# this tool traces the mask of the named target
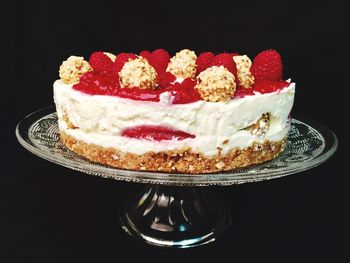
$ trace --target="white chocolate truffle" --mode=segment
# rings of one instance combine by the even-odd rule
[[[143,89],[155,89],[156,87],[157,74],[154,68],[149,64],[147,60],[142,57],[138,57],[137,59],[132,60],[125,63],[123,67],[119,73],[120,83],[121,87],[126,88],[130,88],[137,87]]]
[[[196,74],[196,61],[197,57],[194,51],[193,51],[186,49],[181,50],[181,51],[176,53],[176,55],[171,58],[166,71],[170,72],[171,73],[178,78],[190,78],[194,79]]]
[[[251,74],[250,69],[252,63],[250,59],[247,55],[242,55],[238,56],[234,56],[233,59],[235,61],[237,68],[237,76],[241,87],[247,88],[251,87],[254,83],[254,76]]]
[[[82,57],[74,56],[70,56],[69,58],[62,63],[59,69],[59,75],[60,77],[65,83],[70,84],[78,83],[80,79],[81,75],[89,71],[93,71],[89,63]]]
[[[109,52],[104,52],[102,53],[109,57],[112,61],[113,62],[115,62],[116,58],[117,57],[113,54]]]
[[[200,73],[197,77],[197,84],[195,88],[197,89],[202,99],[206,101],[215,102],[224,102],[230,100],[233,96],[236,89],[235,76],[228,70],[222,66],[213,66],[208,68]]]

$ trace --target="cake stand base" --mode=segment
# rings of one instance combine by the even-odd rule
[[[48,107],[32,113],[18,123],[16,129],[16,135],[20,144],[34,154],[42,158],[74,170],[90,174],[123,181],[154,184],[159,184],[154,186],[148,186],[141,195],[121,216],[121,221],[123,229],[132,236],[153,245],[173,247],[187,247],[203,245],[215,240],[217,236],[225,231],[231,222],[230,212],[222,203],[217,201],[206,188],[201,186],[220,185],[224,186],[236,184],[249,183],[278,178],[310,169],[322,163],[331,157],[336,151],[338,142],[334,133],[326,127],[311,121],[304,122],[291,118],[291,125],[288,135],[288,145],[284,152],[276,159],[259,165],[213,174],[195,174],[163,173],[118,169],[93,163],[69,150],[61,143],[55,107]]]
[[[230,210],[215,198],[206,188],[200,187],[183,187],[156,185],[151,185],[146,187],[139,197],[124,211],[120,218],[122,227],[128,234],[149,244],[165,247],[176,247],[181,248],[192,247],[206,244],[213,241],[230,226],[231,220]]]

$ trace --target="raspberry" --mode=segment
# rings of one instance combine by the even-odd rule
[[[237,78],[237,70],[236,65],[230,53],[223,53],[216,55],[212,62],[211,66],[223,66],[231,72],[235,77],[236,80]]]
[[[144,51],[141,51],[139,55],[148,60],[149,63],[150,59],[150,58],[152,54],[151,52],[147,50],[142,50]]]
[[[166,87],[170,85],[170,84],[176,80],[176,78],[172,73],[168,72],[163,72],[160,74],[158,74],[158,78],[157,81],[161,88],[162,87]]]
[[[168,52],[166,50],[162,49],[158,49],[153,51],[149,59],[147,58],[152,67],[154,67],[157,72],[159,75],[163,72],[165,72],[170,60],[170,56]]]
[[[118,75],[118,74],[121,70],[123,68],[124,64],[130,60],[136,59],[138,57],[134,54],[130,53],[119,53],[117,56],[113,66],[112,69],[113,74]]]
[[[279,54],[276,50],[266,50],[261,52],[254,58],[254,60],[251,69],[251,71],[256,81],[257,80],[272,80],[276,81],[281,80],[282,76],[282,62],[281,58]]]
[[[80,80],[79,85],[80,85],[85,88],[91,88],[93,86],[94,78],[95,74],[92,72],[87,72],[83,74],[80,78]]]
[[[237,56],[239,56],[239,53],[233,52],[234,53],[229,53],[232,57]]]
[[[182,83],[175,83],[173,87],[171,92],[174,97],[173,102],[173,104],[181,104],[185,103],[194,102],[200,100],[200,96],[198,92],[199,91],[195,89],[196,81],[191,79],[192,78],[185,78]]]
[[[201,72],[210,67],[212,62],[216,55],[211,52],[203,52],[197,57],[196,64],[196,73],[197,75]]]
[[[91,54],[89,59],[89,63],[95,72],[110,72],[113,66],[113,63],[111,59],[101,51],[98,51]]]
[[[187,78],[183,80],[181,84],[180,84],[183,88],[188,89],[194,88],[195,84],[196,86],[196,81],[190,78]]]

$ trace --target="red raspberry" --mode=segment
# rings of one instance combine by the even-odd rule
[[[172,73],[168,72],[164,72],[158,75],[157,83],[161,86],[159,87],[166,87],[170,85],[170,84],[176,80],[176,78]]]
[[[93,84],[95,76],[95,73],[93,72],[88,72],[84,73],[80,78],[80,81],[78,85],[79,85],[83,88],[92,88],[94,86]]]
[[[276,50],[267,50],[260,52],[254,59],[254,60],[252,64],[251,71],[256,81],[257,80],[272,80],[276,81],[281,80],[282,76],[282,69],[283,67],[281,58],[279,54]]]
[[[113,74],[117,75],[118,77],[118,74],[121,70],[123,68],[124,64],[130,60],[136,59],[138,57],[135,54],[131,53],[119,53],[116,57],[116,59],[113,66],[112,70]]]
[[[187,78],[183,80],[181,84],[180,84],[183,88],[188,89],[194,88],[195,84],[196,86],[196,81],[190,78]]]
[[[196,81],[189,78],[185,78],[182,83],[175,83],[171,91],[174,96],[173,104],[181,104],[185,103],[194,102],[200,100],[200,96],[197,89],[195,89]]]
[[[203,52],[197,57],[196,64],[196,73],[197,75],[201,72],[210,67],[212,62],[215,57],[215,54],[211,52]]]
[[[170,60],[170,56],[168,52],[166,50],[162,49],[158,49],[153,51],[149,59],[149,62],[152,67],[155,68],[155,69],[159,75],[163,72],[165,72],[167,67]]]
[[[230,53],[230,54],[232,57],[237,56],[239,56],[239,53],[233,52],[234,53]]]
[[[113,61],[106,55],[102,52],[100,51],[96,51],[98,52],[95,52],[90,55],[89,62],[91,66],[95,72],[110,72],[113,66]]]
[[[217,55],[216,56],[212,62],[212,66],[223,66],[228,70],[234,75],[236,80],[238,80],[237,75],[237,71],[236,64],[233,59],[232,55],[228,53],[222,53]]]
[[[144,51],[141,51],[139,55],[148,60],[149,62],[150,60],[150,58],[152,54],[151,52],[147,50],[142,50]]]

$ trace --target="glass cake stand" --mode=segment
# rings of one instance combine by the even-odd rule
[[[207,187],[198,187],[217,185],[221,186],[255,182],[277,178],[307,170],[324,162],[337,150],[337,139],[334,133],[327,128],[312,121],[303,121],[292,119],[287,148],[280,156],[273,160],[262,164],[220,173],[208,174],[179,174],[173,173],[137,171],[118,169],[91,162],[69,150],[61,143],[57,123],[56,109],[52,106],[37,111],[29,115],[19,122],[16,128],[16,135],[21,145],[34,154],[42,158],[55,163],[84,173],[131,182],[143,183],[147,184],[146,188],[125,210],[120,217],[121,226],[128,234],[149,244],[170,247],[191,247],[205,244],[213,241],[231,225],[231,215],[229,209],[212,194]]]

